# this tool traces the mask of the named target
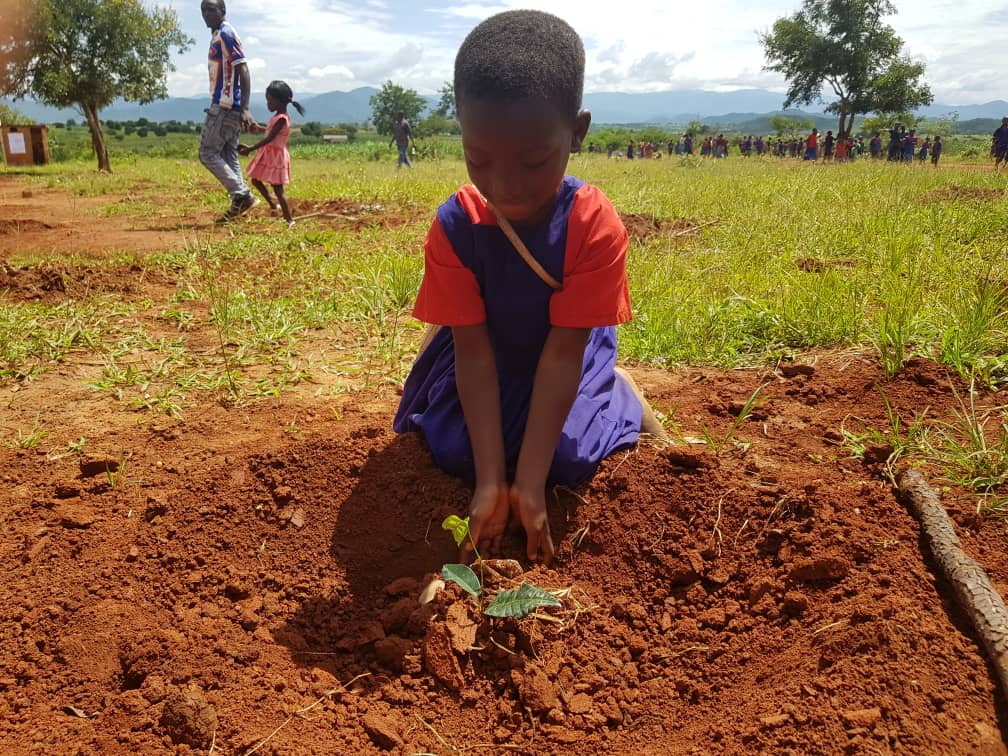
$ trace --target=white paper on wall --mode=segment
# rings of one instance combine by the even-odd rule
[[[10,132],[8,135],[8,152],[11,154],[26,154],[26,146],[24,134],[16,132]]]

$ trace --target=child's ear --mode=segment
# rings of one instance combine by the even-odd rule
[[[591,113],[587,110],[581,110],[576,117],[571,143],[571,152],[576,153],[580,151],[581,146],[591,124]]]

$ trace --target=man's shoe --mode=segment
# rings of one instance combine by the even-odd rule
[[[252,194],[250,193],[246,195],[238,198],[238,206],[237,213],[239,216],[244,214],[260,203],[259,200]]]
[[[258,200],[251,193],[244,195],[239,195],[234,197],[229,208],[222,217],[217,220],[217,223],[227,223],[241,216],[258,204]]]

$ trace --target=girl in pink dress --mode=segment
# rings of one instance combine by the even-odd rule
[[[266,132],[264,138],[254,145],[240,145],[238,151],[242,156],[258,151],[246,169],[253,185],[267,201],[273,213],[280,209],[289,227],[293,226],[294,222],[284,192],[284,186],[290,182],[290,157],[287,147],[290,131],[290,120],[286,110],[289,103],[303,116],[304,108],[293,97],[292,89],[285,82],[276,80],[270,83],[266,90],[267,108],[274,114],[265,127],[259,126],[257,131]],[[271,198],[267,185],[271,185],[276,195],[276,202]]]

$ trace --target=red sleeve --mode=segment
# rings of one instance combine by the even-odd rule
[[[464,326],[482,324],[486,319],[485,308],[478,282],[472,272],[462,264],[451,245],[436,217],[425,241],[425,262],[424,273],[413,314],[417,319],[430,323],[447,326]]]
[[[587,184],[578,189],[569,218],[564,266],[563,287],[551,297],[550,308],[551,325],[560,327],[585,328],[613,325],[629,321],[632,317],[631,305],[626,270],[628,234],[617,212],[605,195],[596,187]]]

